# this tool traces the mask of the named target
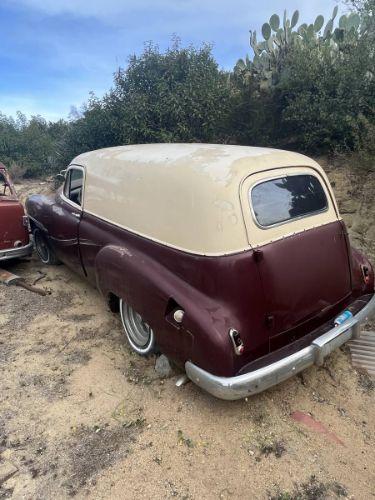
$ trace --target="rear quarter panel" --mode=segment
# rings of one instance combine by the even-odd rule
[[[260,280],[253,256],[251,251],[233,255],[217,257],[207,257],[190,254],[158,244],[98,219],[89,214],[84,214],[80,228],[80,239],[82,260],[88,275],[106,297],[112,293],[128,302],[151,326],[155,331],[157,342],[164,353],[182,364],[189,359],[205,369],[219,375],[232,375],[244,364],[268,352],[268,339],[264,331],[264,305],[262,296],[259,292]],[[231,327],[240,329],[244,339],[246,351],[242,357],[235,356],[228,332]],[[186,313],[181,327],[175,326],[168,315],[170,304],[177,303]]]

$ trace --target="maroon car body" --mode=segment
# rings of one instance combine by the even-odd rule
[[[29,238],[29,227],[28,220],[23,207],[17,196],[16,192],[8,173],[4,165],[0,163],[0,262],[10,259],[24,257],[30,255],[32,251],[32,245]]]
[[[301,155],[257,148],[205,145],[150,145],[117,148],[84,154],[74,160],[69,168],[65,186],[52,197],[34,195],[26,202],[39,254],[46,263],[57,258],[85,277],[100,290],[114,311],[120,308],[125,330],[131,345],[141,346],[145,335],[145,350],[135,349],[142,354],[148,352],[147,332],[154,332],[159,349],[186,369],[188,376],[207,391],[224,399],[235,399],[259,392],[283,380],[314,363],[318,363],[335,348],[359,333],[359,326],[375,309],[373,268],[360,252],[351,248],[345,225],[340,216],[328,181],[318,164]],[[344,311],[349,311],[349,319],[344,325],[334,326],[335,318]],[[289,196],[287,220],[281,218],[285,196]],[[306,206],[306,196],[317,205],[311,215]],[[128,333],[135,325],[140,335],[130,338]],[[308,186],[307,195],[295,192]]]

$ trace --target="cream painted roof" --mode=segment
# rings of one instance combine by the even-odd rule
[[[116,147],[84,153],[75,158],[71,163],[85,167],[86,175],[83,204],[85,211],[148,238],[188,252],[209,255],[216,255],[239,252],[249,248],[249,240],[241,207],[240,188],[242,181],[251,174],[282,167],[309,166],[315,169],[330,186],[323,171],[315,161],[301,154],[273,149],[242,146],[197,144],[148,144]]]

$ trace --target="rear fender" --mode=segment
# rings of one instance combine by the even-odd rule
[[[50,236],[50,231],[53,227],[53,211],[56,209],[55,196],[49,196],[38,194],[29,196],[26,201],[26,211],[29,218],[31,230],[33,232],[37,229],[41,230],[49,243],[50,247],[55,251],[56,251],[53,239]]]
[[[228,311],[210,298],[191,286],[178,276],[147,255],[127,246],[107,245],[96,256],[95,267],[97,287],[107,299],[113,294],[124,300],[136,310],[154,329],[157,343],[164,353],[182,362],[191,359],[203,366],[217,369],[218,358],[223,365],[227,364],[226,371],[231,369],[232,357],[228,348],[227,335],[223,333],[228,331]],[[174,322],[170,307],[176,304],[186,312],[181,326]]]
[[[37,228],[41,230],[45,233],[47,234],[48,232],[45,226],[40,222],[31,216],[29,214],[29,218],[31,230],[32,232]]]
[[[48,233],[48,227],[51,222],[51,216],[52,212],[55,202],[54,198],[47,196],[38,194],[29,196],[26,201],[26,211],[30,219],[32,228],[38,228],[42,230],[46,233]]]

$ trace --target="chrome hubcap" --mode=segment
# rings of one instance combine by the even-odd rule
[[[135,345],[140,348],[144,348],[149,342],[152,334],[152,329],[143,319],[132,307],[122,302],[122,315],[124,326],[130,338]]]

